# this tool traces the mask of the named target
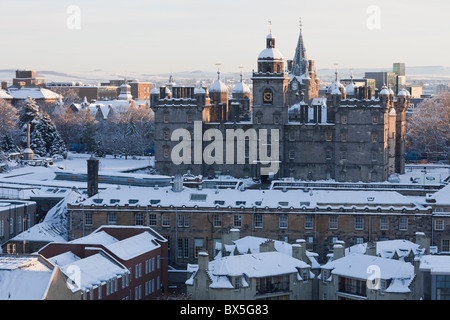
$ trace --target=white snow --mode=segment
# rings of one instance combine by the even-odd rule
[[[259,54],[258,59],[259,60],[268,60],[266,59],[275,60],[283,60],[284,58],[280,51],[274,48],[266,48]]]
[[[39,261],[38,257],[28,256],[0,256],[0,300],[39,300],[43,299],[53,275],[53,270]]]

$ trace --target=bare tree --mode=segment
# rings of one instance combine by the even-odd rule
[[[0,137],[2,137],[10,132],[16,128],[16,122],[18,118],[18,110],[14,107],[7,101],[3,99],[0,99]]]
[[[415,110],[413,114],[407,123],[407,149],[424,153],[428,155],[430,161],[434,154],[449,159],[450,145],[450,94],[448,93],[423,101]]]

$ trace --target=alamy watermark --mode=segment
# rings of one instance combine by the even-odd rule
[[[69,15],[66,21],[66,25],[69,30],[77,30],[81,29],[81,10],[79,6],[75,5],[71,5],[66,9],[66,13],[69,14]]]
[[[381,29],[381,9],[379,6],[375,5],[370,5],[369,7],[368,5],[366,12],[368,15],[366,22],[367,28],[370,30],[377,30]]]
[[[171,142],[180,142],[172,148],[171,155],[171,160],[175,165],[186,164],[194,164],[221,165],[226,164],[230,165],[239,164],[260,164],[260,174],[266,176],[277,174],[279,168],[279,129],[262,129],[258,130],[251,128],[245,131],[242,129],[226,129],[225,136],[225,141],[221,131],[217,129],[208,129],[203,134],[202,121],[194,121],[194,131],[192,135],[187,129],[182,128],[174,130],[171,136]],[[203,148],[203,142],[211,142]],[[246,152],[246,146],[248,143],[248,152]]]

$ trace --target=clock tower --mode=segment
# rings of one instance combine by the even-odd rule
[[[287,122],[287,106],[286,101],[289,82],[289,76],[285,69],[285,63],[284,58],[280,51],[275,48],[275,38],[270,31],[266,38],[266,48],[259,54],[257,62],[258,70],[254,72],[252,77],[253,89],[253,102],[252,111],[254,128],[257,130],[266,129],[269,135],[272,129],[278,130],[280,142],[279,145],[279,153],[283,154],[283,146],[282,142],[284,133],[283,124]],[[270,137],[267,138],[268,143],[270,146]]]

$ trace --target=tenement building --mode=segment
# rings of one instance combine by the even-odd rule
[[[266,38],[266,47],[257,57],[257,69],[252,71],[252,90],[241,80],[231,91],[219,76],[209,87],[168,85],[152,89],[150,96],[151,107],[155,113],[155,146],[156,168],[160,173],[171,175],[188,173],[209,177],[221,174],[229,174],[239,178],[248,177],[261,179],[287,177],[306,180],[362,181],[367,182],[386,181],[391,174],[404,173],[405,111],[410,105],[410,94],[402,88],[396,96],[393,90],[385,85],[380,90],[368,85],[369,81],[343,85],[339,79],[337,69],[334,81],[327,90],[325,96],[319,96],[319,82],[314,61],[307,58],[301,29],[293,60],[285,61],[281,52],[276,48],[274,35],[270,33]]]
[[[191,188],[174,186],[149,188],[139,187],[132,187],[104,190],[85,200],[68,204],[69,240],[84,237],[103,225],[149,226],[168,240],[169,264],[176,266],[184,266],[188,263],[196,263],[199,252],[206,251],[210,256],[214,256],[217,246],[231,229],[238,229],[242,237],[253,236],[293,243],[298,239],[304,239],[307,250],[317,253],[319,262],[327,262],[327,257],[337,240],[343,241],[349,246],[366,242],[399,239],[414,241],[418,232],[430,235],[437,234],[433,225],[438,217],[442,226],[449,225],[450,215],[437,215],[427,203],[421,203],[394,191],[316,190],[279,190]],[[439,251],[448,249],[442,239],[449,239],[445,226],[438,237],[432,237],[430,245],[436,246]]]

